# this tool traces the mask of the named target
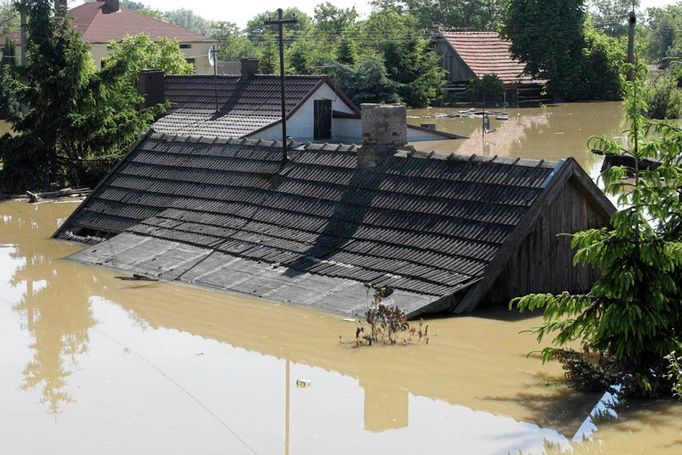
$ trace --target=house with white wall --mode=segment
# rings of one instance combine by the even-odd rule
[[[282,118],[280,76],[258,75],[259,63],[257,59],[241,59],[241,75],[199,76],[164,76],[162,72],[149,71],[141,74],[141,87],[150,104],[166,101],[170,101],[170,108],[165,116],[156,121],[152,128],[157,132],[167,134],[226,138],[247,138],[269,140],[281,140],[282,134],[281,122]],[[285,80],[285,105],[288,137],[299,142],[307,141],[351,143],[362,143],[362,129],[360,111],[356,105],[325,76],[286,75]],[[408,142],[462,138],[460,136],[420,127],[408,126]]]
[[[90,45],[90,51],[94,63],[98,68],[111,51],[109,43],[120,41],[127,37],[145,33],[154,41],[164,38],[178,41],[186,60],[194,65],[196,74],[213,74],[213,69],[210,64],[208,58],[209,51],[216,41],[203,35],[121,7],[118,0],[100,0],[93,2],[89,2],[68,10],[67,16],[73,20],[74,27],[80,32],[82,39]],[[0,47],[4,45],[7,38],[15,42],[17,59],[18,64],[22,45],[20,32],[16,31],[4,36],[0,36]]]

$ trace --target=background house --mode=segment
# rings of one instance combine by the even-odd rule
[[[445,32],[440,33],[435,39],[435,50],[441,57],[441,64],[446,71],[448,84],[446,88],[456,94],[462,94],[471,80],[490,74],[498,76],[503,83],[509,95],[516,95],[518,89],[519,102],[530,101],[538,98],[540,90],[546,81],[536,80],[524,73],[525,64],[514,58],[511,54],[509,49],[511,42],[502,39],[497,32]]]
[[[109,42],[122,40],[127,36],[146,33],[154,40],[165,38],[176,40],[180,43],[180,47],[188,62],[194,64],[196,74],[213,74],[213,68],[209,65],[208,54],[211,46],[218,43],[213,39],[194,32],[121,7],[118,0],[101,0],[83,4],[68,11],[67,16],[73,19],[74,26],[81,34],[82,39],[90,45],[92,58],[96,66],[101,66],[103,60],[109,53]],[[4,36],[0,36],[0,46],[4,46],[5,39],[9,37],[17,44],[17,64],[20,55],[21,41],[20,31],[16,31]]]
[[[143,72],[140,77],[140,86],[150,105],[166,100],[171,103],[170,110],[152,126],[154,131],[167,134],[230,138],[248,138],[270,140],[281,140],[281,101],[279,76],[258,75],[259,63],[257,59],[242,59],[239,75],[201,76],[164,76],[162,72],[154,71]],[[287,135],[297,141],[327,141],[361,143],[363,139],[360,112],[356,105],[325,76],[310,76],[286,75],[285,81],[287,124]],[[408,142],[462,138],[456,135],[414,126],[408,126]]]

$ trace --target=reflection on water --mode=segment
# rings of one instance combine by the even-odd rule
[[[622,138],[625,126],[622,102],[603,102],[601,103],[575,103],[556,105],[538,108],[504,109],[510,114],[509,120],[500,121],[491,116],[491,123],[495,131],[482,138],[481,118],[452,118],[444,115],[459,111],[451,108],[441,108],[410,110],[408,114],[408,123],[417,125],[428,123],[436,124],[437,129],[466,136],[467,140],[415,143],[416,148],[423,151],[434,151],[446,153],[510,156],[554,161],[573,156],[592,175],[597,175],[601,162],[601,158],[589,152],[586,145],[588,138],[594,135],[606,135],[613,138]]]
[[[600,397],[575,394],[560,383],[561,370],[554,364],[544,366],[524,354],[536,347],[532,337],[517,333],[539,321],[501,312],[430,322],[430,345],[357,349],[338,342],[338,337],[352,338],[355,325],[333,315],[164,283],[141,283],[116,280],[111,272],[58,259],[78,250],[80,246],[46,239],[75,205],[0,203],[0,427],[0,452],[16,454],[109,453],[213,453],[306,454],[366,452],[379,453],[541,453],[546,446],[567,449]],[[681,405],[667,402],[632,406],[617,423],[597,423],[598,448],[624,454],[633,448],[679,454]],[[310,382],[310,387],[296,387],[299,378]]]

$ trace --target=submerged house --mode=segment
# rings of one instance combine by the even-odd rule
[[[445,69],[449,90],[463,92],[470,81],[488,75],[493,74],[499,77],[508,93],[516,94],[518,89],[518,97],[538,96],[540,90],[546,81],[536,80],[525,74],[525,64],[513,57],[510,52],[510,42],[501,38],[498,32],[479,32],[465,31],[461,32],[445,31],[438,34],[434,41],[435,50],[441,56],[441,65]]]
[[[507,158],[425,154],[404,146],[407,140],[404,106],[363,105],[364,143],[362,147],[324,144],[292,144],[287,161],[283,163],[281,143],[258,140],[181,136],[149,132],[55,233],[56,238],[94,244],[72,257],[84,263],[102,265],[155,278],[235,292],[347,314],[362,313],[366,307],[367,285],[392,287],[391,303],[401,306],[410,316],[436,311],[468,312],[481,305],[506,304],[513,297],[532,292],[586,291],[595,280],[595,270],[573,267],[569,239],[557,234],[606,225],[615,208],[573,159],[551,162]]]
[[[152,126],[154,131],[165,134],[273,140],[281,140],[281,96],[279,76],[259,75],[259,61],[255,59],[241,59],[240,74],[213,76],[166,76],[160,71],[148,71],[140,74],[140,90],[151,104],[167,100],[171,103],[169,111]],[[362,129],[359,108],[325,76],[286,75],[285,80],[287,131],[289,137],[297,141],[329,141],[351,143],[362,143]],[[410,125],[408,129],[408,141],[461,139],[462,136]]]

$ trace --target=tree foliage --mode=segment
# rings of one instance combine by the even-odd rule
[[[464,29],[494,31],[502,24],[504,9],[511,0],[466,0],[454,1],[432,0],[375,0],[371,2],[377,10],[391,9],[401,13],[409,14],[415,17],[420,30],[434,31],[440,29]]]
[[[15,65],[16,61],[16,50],[13,41],[7,38],[1,54],[0,55],[0,119],[7,118],[15,107],[11,95],[7,81],[5,81],[5,73],[10,70],[10,67]]]
[[[218,59],[224,61],[232,61],[239,60],[246,57],[251,57],[255,55],[255,48],[252,42],[245,36],[241,32],[235,23],[225,21],[211,22],[209,31],[209,35],[214,38],[217,42]]]
[[[667,123],[651,123],[642,116],[647,107],[641,95],[645,69],[638,66],[635,82],[626,84],[626,109],[631,125],[627,132],[630,148],[625,152],[618,143],[607,137],[591,138],[589,146],[613,155],[630,154],[638,164],[645,159],[659,160],[662,164],[658,168],[640,169],[637,164],[632,183],[623,180],[628,173],[623,167],[614,167],[602,174],[607,192],[617,195],[621,209],[613,215],[609,227],[584,231],[573,235],[572,245],[576,252],[573,262],[598,268],[601,276],[587,294],[535,294],[516,299],[511,304],[523,310],[544,309],[544,324],[532,330],[541,342],[545,336],[553,336],[553,347],[543,349],[543,358],[548,359],[573,342],[580,341],[586,350],[600,354],[598,365],[607,366],[628,393],[639,395],[652,395],[670,392],[671,383],[667,378],[668,362],[665,357],[682,346],[682,203],[682,130]]]
[[[478,101],[482,101],[485,104],[494,104],[504,93],[504,84],[496,74],[488,74],[480,78],[476,78],[469,82],[467,89],[468,94]]]
[[[665,74],[656,80],[648,81],[643,92],[643,96],[647,103],[646,116],[653,119],[677,119],[682,117],[682,93],[678,87],[678,79],[671,74]]]
[[[584,0],[516,0],[509,3],[502,32],[512,42],[511,51],[513,55],[523,62],[527,73],[539,79],[548,80],[549,91],[557,98],[571,101],[578,100],[615,100],[621,98],[623,90],[621,75],[626,56],[624,43],[594,28],[593,24],[586,12]]]
[[[397,84],[388,77],[387,71],[381,58],[375,55],[366,57],[364,60],[354,65],[347,65],[339,64],[333,69],[332,76],[336,84],[350,96],[352,101],[358,104],[368,102],[395,102],[400,101],[397,92]]]
[[[0,35],[5,34],[9,32],[17,29],[19,25],[19,15],[14,3],[14,0],[0,0]]]
[[[154,42],[147,33],[126,37],[122,41],[110,43],[110,54],[105,58],[104,67],[107,68],[124,65],[127,69],[126,76],[127,82],[135,85],[140,71],[147,69],[158,69],[163,71],[167,74],[180,75],[194,74],[194,66],[186,61],[177,41],[164,38]]]
[[[514,0],[508,5],[505,23],[501,31],[512,43],[510,50],[515,57],[526,64],[526,71],[537,78],[548,80],[552,93],[565,98],[570,95],[570,88],[575,80],[576,70],[582,59],[581,51],[585,46],[583,27],[585,19],[585,9],[584,0]]]
[[[12,98],[27,109],[11,113],[9,119],[16,136],[6,135],[0,139],[0,150],[3,167],[1,177],[4,189],[18,191],[34,188],[45,188],[70,184],[93,184],[110,163],[118,159],[120,155],[150,124],[160,107],[140,111],[141,98],[130,82],[129,60],[118,61],[98,72],[94,67],[87,47],[69,21],[52,15],[53,2],[49,0],[34,0],[29,5],[27,65],[14,67],[7,78]]]
[[[659,60],[665,57],[679,55],[682,50],[682,4],[677,4],[669,5],[664,8],[650,8],[647,12],[648,19],[647,23],[647,27],[649,31],[647,51],[649,58],[655,60]]]
[[[628,18],[633,6],[633,0],[589,0],[591,14],[595,25],[607,35],[615,37],[627,35],[628,31]],[[639,0],[634,0],[635,7],[639,6]]]

